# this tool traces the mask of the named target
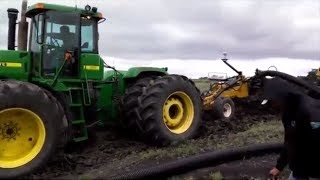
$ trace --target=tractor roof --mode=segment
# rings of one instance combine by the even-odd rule
[[[29,6],[26,12],[26,16],[29,17],[30,17],[41,12],[43,12],[49,10],[64,12],[78,12],[82,14],[89,15],[90,15],[93,17],[95,17],[101,19],[103,18],[102,14],[99,12],[87,11],[83,8],[74,7],[70,6],[66,6],[54,4],[42,3],[39,3]]]

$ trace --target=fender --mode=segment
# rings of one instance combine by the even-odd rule
[[[169,69],[167,67],[163,68],[147,67],[134,67],[129,69],[128,70],[124,75],[123,78],[126,79],[135,78],[142,75],[143,74],[151,74],[160,75],[164,75],[168,74],[167,70]]]

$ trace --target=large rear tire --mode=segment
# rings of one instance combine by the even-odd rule
[[[0,81],[0,148],[0,179],[6,179],[17,178],[32,173],[45,165],[57,147],[59,132],[59,123],[61,121],[63,114],[60,110],[58,101],[50,94],[41,88],[33,84],[27,82],[11,81]]]
[[[130,133],[134,133],[139,136],[142,135],[143,130],[139,122],[139,116],[135,116],[139,113],[139,109],[140,103],[138,99],[143,93],[143,89],[151,84],[154,79],[156,79],[156,76],[147,76],[149,77],[145,77],[138,79],[127,88],[124,95],[123,102],[123,108],[124,118],[121,118],[122,124]]]
[[[147,85],[142,88],[142,94],[137,97],[138,105],[135,109],[133,116],[141,128],[141,131],[145,140],[151,144],[159,146],[165,146],[193,138],[196,136],[201,123],[202,103],[199,91],[191,80],[184,76],[178,75],[167,75],[156,79],[155,79]]]

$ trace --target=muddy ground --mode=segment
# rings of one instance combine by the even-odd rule
[[[269,108],[261,107],[258,101],[252,100],[250,101],[242,101],[236,102],[237,109],[236,114],[236,118],[231,121],[213,120],[204,121],[203,126],[200,131],[201,132],[197,138],[173,147],[158,148],[150,147],[126,134],[118,127],[110,127],[102,129],[93,129],[96,131],[95,136],[91,137],[90,141],[80,144],[72,146],[71,151],[61,152],[57,153],[47,165],[40,171],[24,178],[33,179],[106,179],[112,175],[121,174],[140,167],[148,167],[159,163],[200,153],[213,150],[229,148],[258,143],[274,141],[275,142],[281,141],[281,130],[273,127],[280,127],[279,118],[276,113]],[[228,179],[235,179],[240,179],[254,177],[265,177],[267,172],[274,163],[276,155],[271,155],[265,157],[230,163],[216,167],[203,169],[195,171],[182,175],[170,178],[173,179],[219,179],[219,175]],[[265,134],[272,131],[276,131],[267,135]],[[263,123],[269,123],[266,127]]]
[[[231,180],[262,180],[271,179],[269,175],[270,167],[273,166],[277,159],[278,154],[272,154],[264,156],[248,159],[220,165],[215,167],[211,167],[199,169],[190,172],[182,175],[170,177],[169,179],[172,180],[184,179],[189,180],[199,179],[220,180],[224,179]],[[287,179],[290,172],[286,168],[280,175],[277,179]]]

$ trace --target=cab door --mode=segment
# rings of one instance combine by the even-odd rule
[[[45,14],[44,37],[42,47],[42,75],[49,78],[54,77],[58,74],[65,77],[78,77],[79,59],[78,60],[79,55],[80,27],[80,15],[76,13],[60,12],[53,11],[49,11]],[[66,53],[72,54],[72,58],[66,58]]]

